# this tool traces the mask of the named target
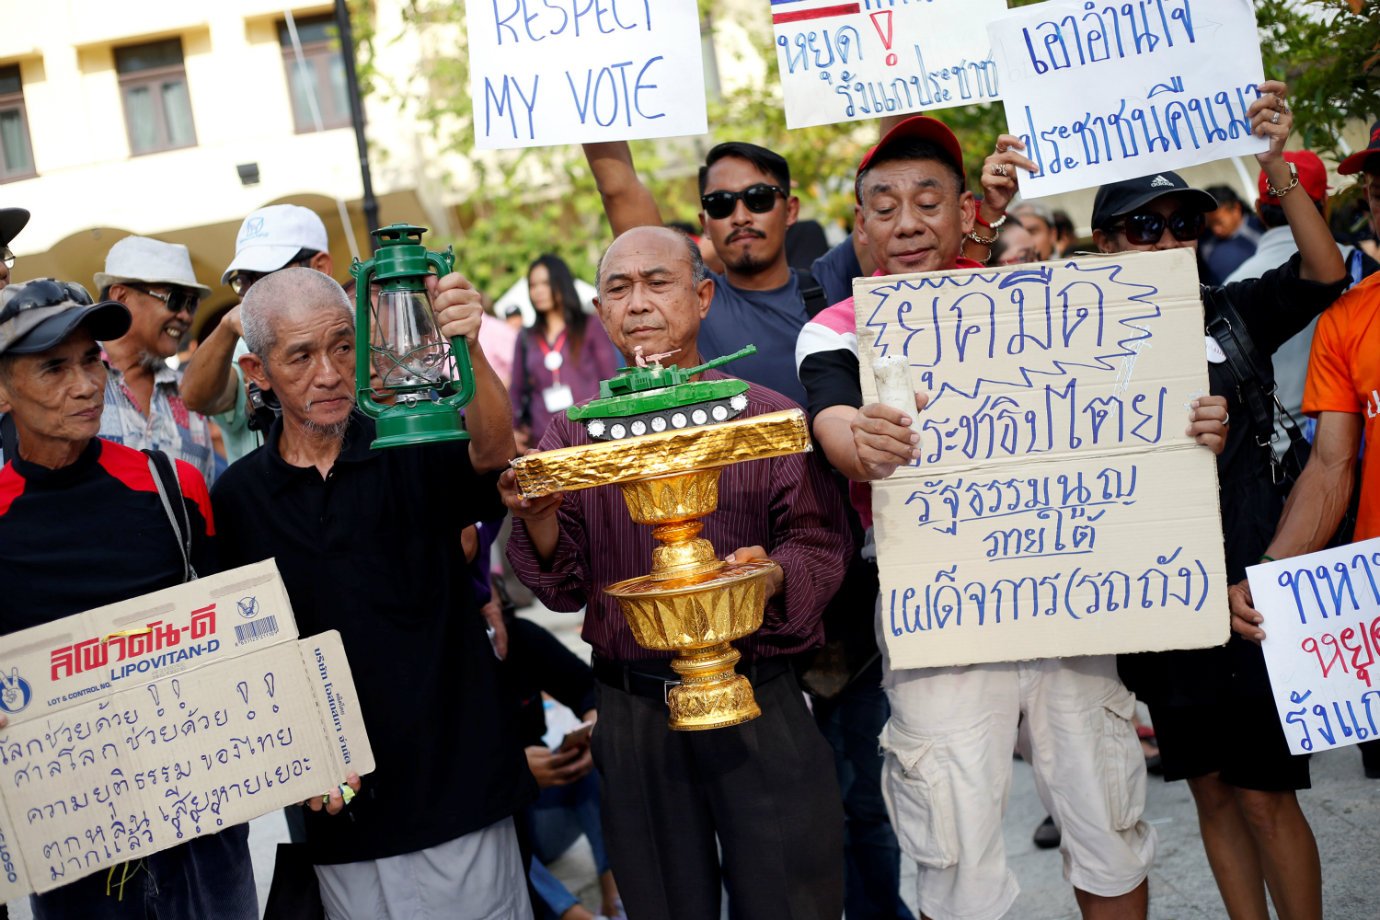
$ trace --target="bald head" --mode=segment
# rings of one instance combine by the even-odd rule
[[[240,316],[246,344],[253,354],[265,358],[276,342],[275,328],[280,318],[300,312],[320,313],[323,320],[334,319],[341,313],[353,318],[352,306],[342,287],[329,276],[310,268],[294,267],[278,271],[263,277],[250,288],[240,306]]]
[[[628,230],[615,239],[601,257],[596,270],[596,288],[602,295],[602,283],[605,273],[605,265],[616,250],[628,247],[641,247],[663,245],[686,248],[685,254],[690,263],[691,279],[694,284],[704,281],[709,275],[698,245],[687,233],[667,227],[645,226]]]
[[[639,347],[646,355],[676,353],[682,365],[696,363],[698,326],[708,312],[715,284],[709,279],[697,245],[682,232],[659,227],[638,227],[623,233],[608,249],[599,263],[597,308],[606,333],[627,360],[634,361]]]

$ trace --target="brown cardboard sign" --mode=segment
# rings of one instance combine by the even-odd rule
[[[271,559],[0,637],[0,707],[10,720],[0,739],[0,901],[57,888],[78,878],[238,824],[334,788],[351,772],[363,775],[373,770],[373,757],[339,634],[333,631],[300,640],[284,586]]]
[[[903,355],[915,389],[931,400],[915,417],[922,457],[871,488],[881,578],[880,627],[891,668],[908,668],[1213,646],[1228,638],[1225,568],[1214,456],[1186,435],[1191,401],[1208,392],[1203,315],[1192,251],[1175,250],[975,270],[855,280],[855,301],[864,402],[878,400],[873,365],[878,359]]]

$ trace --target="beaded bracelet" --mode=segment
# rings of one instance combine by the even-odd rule
[[[975,216],[976,223],[991,230],[996,231],[1005,224],[1008,218],[1007,212],[1003,211],[1000,217],[995,221],[990,223],[983,219],[979,209]]]

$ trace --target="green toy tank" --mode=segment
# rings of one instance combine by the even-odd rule
[[[725,421],[738,415],[746,408],[748,383],[739,379],[692,381],[694,375],[756,353],[756,345],[749,345],[739,351],[690,368],[661,365],[660,360],[670,354],[638,357],[640,365],[622,367],[616,377],[601,381],[599,397],[584,405],[566,409],[570,421],[583,422],[590,437],[596,440],[614,440]]]

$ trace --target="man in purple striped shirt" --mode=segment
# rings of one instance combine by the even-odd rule
[[[652,551],[651,529],[632,523],[619,489],[609,486],[527,501],[519,497],[511,470],[499,482],[515,522],[507,553],[519,578],[551,609],[574,612],[587,607],[583,636],[592,645],[599,688],[599,725],[592,739],[593,754],[604,781],[603,819],[610,860],[630,917],[718,920],[721,885],[727,888],[734,917],[837,920],[842,911],[842,809],[830,751],[805,707],[790,659],[822,643],[821,613],[841,579],[851,550],[840,497],[814,455],[795,455],[726,467],[721,474],[718,511],[706,519],[703,535],[738,561],[769,556],[781,566],[760,629],[736,644],[743,657],[737,669],[750,678],[763,715],[751,722],[710,731],[672,732],[667,723],[664,682],[676,679],[667,655],[639,647],[605,585],[647,573]],[[600,264],[598,310],[609,337],[631,363],[638,345],[645,354],[676,352],[681,366],[700,363],[696,337],[715,290],[696,247],[685,235],[661,227],[640,227],[624,233],[611,245]],[[540,444],[541,451],[590,442],[583,429],[562,416],[554,418]],[[796,404],[767,388],[751,385],[745,417],[791,408]],[[726,376],[707,370],[702,380]]]

